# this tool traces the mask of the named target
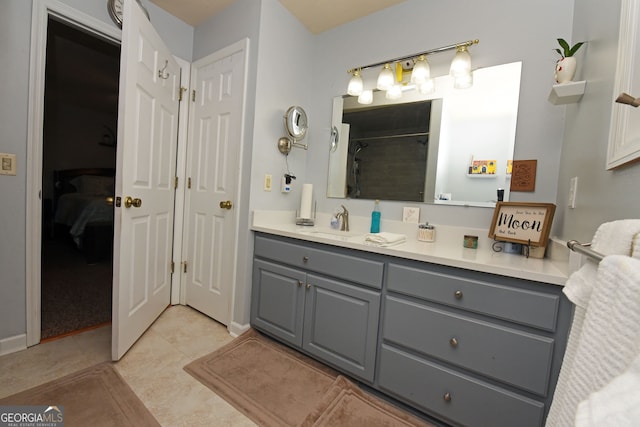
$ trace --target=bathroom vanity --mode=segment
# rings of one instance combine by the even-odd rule
[[[550,405],[565,348],[571,316],[571,305],[561,292],[566,275],[549,267],[550,260],[536,260],[505,254],[493,258],[495,263],[504,258],[505,267],[497,274],[473,268],[462,268],[463,258],[431,262],[433,246],[420,252],[421,245],[409,242],[402,248],[378,248],[364,245],[357,236],[339,239],[286,225],[282,226],[254,226],[255,235],[251,321],[253,327],[424,413],[453,425],[542,426]],[[509,276],[510,262],[520,263]],[[454,250],[441,243],[442,253]],[[457,251],[463,254],[474,250],[463,248]]]

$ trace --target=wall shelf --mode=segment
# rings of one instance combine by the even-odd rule
[[[552,89],[549,95],[548,101],[555,105],[560,105],[578,102],[584,93],[586,85],[586,81],[579,81],[575,82],[570,82],[552,85]]]
[[[467,177],[472,178],[496,178],[497,176],[497,174],[467,174]]]

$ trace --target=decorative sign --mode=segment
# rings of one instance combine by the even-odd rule
[[[535,191],[536,172],[537,166],[537,160],[514,160],[512,167],[511,185],[510,188],[511,191],[524,191],[530,192]]]
[[[555,205],[548,203],[497,202],[494,212],[491,227],[489,233],[489,237],[499,241],[504,241],[542,247],[546,247],[551,225],[555,211]]]

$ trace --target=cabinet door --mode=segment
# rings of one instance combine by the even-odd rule
[[[305,315],[303,341],[304,350],[365,381],[373,382],[375,365],[380,301],[380,293],[341,282],[314,275],[308,273],[305,302]]]
[[[302,346],[302,330],[304,310],[304,296],[305,272],[260,260],[254,260],[253,275],[253,283],[251,307],[251,325],[296,346]]]

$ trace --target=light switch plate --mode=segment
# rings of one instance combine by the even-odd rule
[[[16,154],[0,153],[0,175],[11,175],[15,176],[17,172],[16,159]]]
[[[416,225],[419,221],[419,215],[420,209],[416,207],[404,207],[403,210],[403,222],[410,223],[416,223]]]

